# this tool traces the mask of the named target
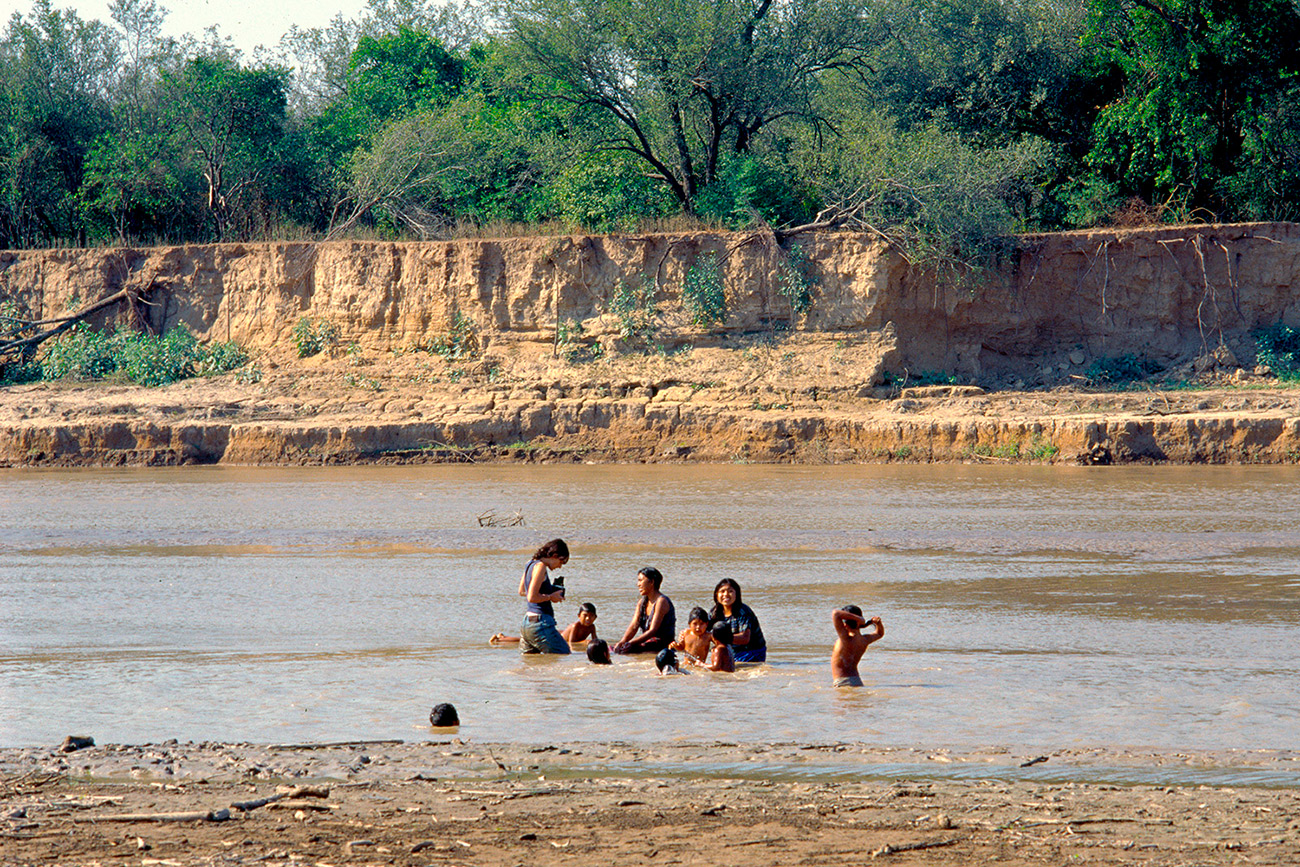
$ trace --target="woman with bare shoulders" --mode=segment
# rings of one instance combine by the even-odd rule
[[[569,644],[556,628],[553,603],[563,601],[565,595],[564,588],[552,582],[550,572],[561,568],[569,559],[569,548],[562,539],[554,539],[539,548],[525,569],[520,583],[519,594],[526,599],[526,609],[520,635],[520,646],[523,653],[569,654],[571,650]]]
[[[614,652],[623,654],[646,653],[656,653],[666,648],[674,640],[676,628],[675,609],[671,599],[660,591],[663,575],[654,567],[645,567],[638,572],[637,585],[640,596],[635,614],[622,639],[614,648]]]

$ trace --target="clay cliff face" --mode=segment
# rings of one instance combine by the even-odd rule
[[[620,328],[611,303],[620,284],[648,287],[655,302],[662,339],[703,345],[724,335],[760,331],[782,323],[813,332],[876,332],[893,342],[883,361],[887,369],[952,373],[981,380],[1034,374],[1082,354],[1088,361],[1134,354],[1165,362],[1196,357],[1224,343],[1243,361],[1252,358],[1251,329],[1281,321],[1300,326],[1300,228],[1291,224],[1243,224],[1026,236],[1000,271],[982,283],[953,287],[912,268],[878,241],[858,234],[828,233],[798,237],[793,261],[806,273],[812,307],[797,322],[781,282],[792,261],[763,235],[690,233],[646,236],[552,237],[412,243],[356,242],[198,245],[167,248],[15,251],[0,253],[0,296],[14,300],[35,318],[53,318],[129,284],[145,291],[145,314],[155,329],[183,324],[204,339],[235,340],[255,350],[288,346],[296,322],[304,315],[335,324],[342,342],[378,350],[417,345],[447,332],[458,315],[473,323],[483,341],[553,341],[558,322],[578,323],[589,339],[609,338]],[[692,325],[681,295],[687,274],[715,262],[724,282],[728,315],[722,327],[704,330]]]

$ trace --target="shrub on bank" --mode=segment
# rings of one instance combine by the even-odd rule
[[[232,342],[200,343],[194,335],[183,327],[174,328],[160,337],[121,329],[114,332],[102,332],[80,324],[47,344],[41,357],[35,362],[7,365],[0,375],[2,384],[59,379],[94,380],[112,379],[148,386],[160,386],[196,376],[220,374],[247,364],[248,356],[243,348]]]
[[[1300,333],[1282,323],[1256,330],[1253,335],[1256,343],[1256,362],[1270,368],[1275,376],[1282,380],[1293,381],[1300,381]]]

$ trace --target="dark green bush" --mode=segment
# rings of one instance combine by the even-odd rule
[[[1097,361],[1087,369],[1086,376],[1094,382],[1099,384],[1122,385],[1146,378],[1159,370],[1159,366],[1148,359],[1135,355],[1128,354],[1121,356]]]
[[[1300,380],[1300,333],[1282,323],[1278,323],[1272,326],[1256,330],[1253,334],[1256,345],[1256,364],[1267,365],[1279,379],[1292,380]]]
[[[238,344],[218,342],[203,346],[186,328],[175,328],[159,337],[123,329],[111,333],[98,331],[84,325],[77,325],[48,344],[38,364],[26,366],[25,373],[30,376],[33,368],[39,368],[39,379],[52,380],[62,379],[97,380],[111,377],[146,386],[159,386],[200,375],[220,374],[241,366],[249,360],[247,354]]]

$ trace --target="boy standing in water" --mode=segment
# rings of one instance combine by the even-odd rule
[[[863,616],[861,609],[854,605],[848,605],[833,612],[831,618],[837,634],[837,639],[832,651],[831,664],[834,687],[846,686],[861,687],[863,683],[858,672],[858,663],[868,647],[884,635],[883,621],[878,616],[868,619]],[[862,628],[870,623],[874,628],[872,633],[861,633]]]

